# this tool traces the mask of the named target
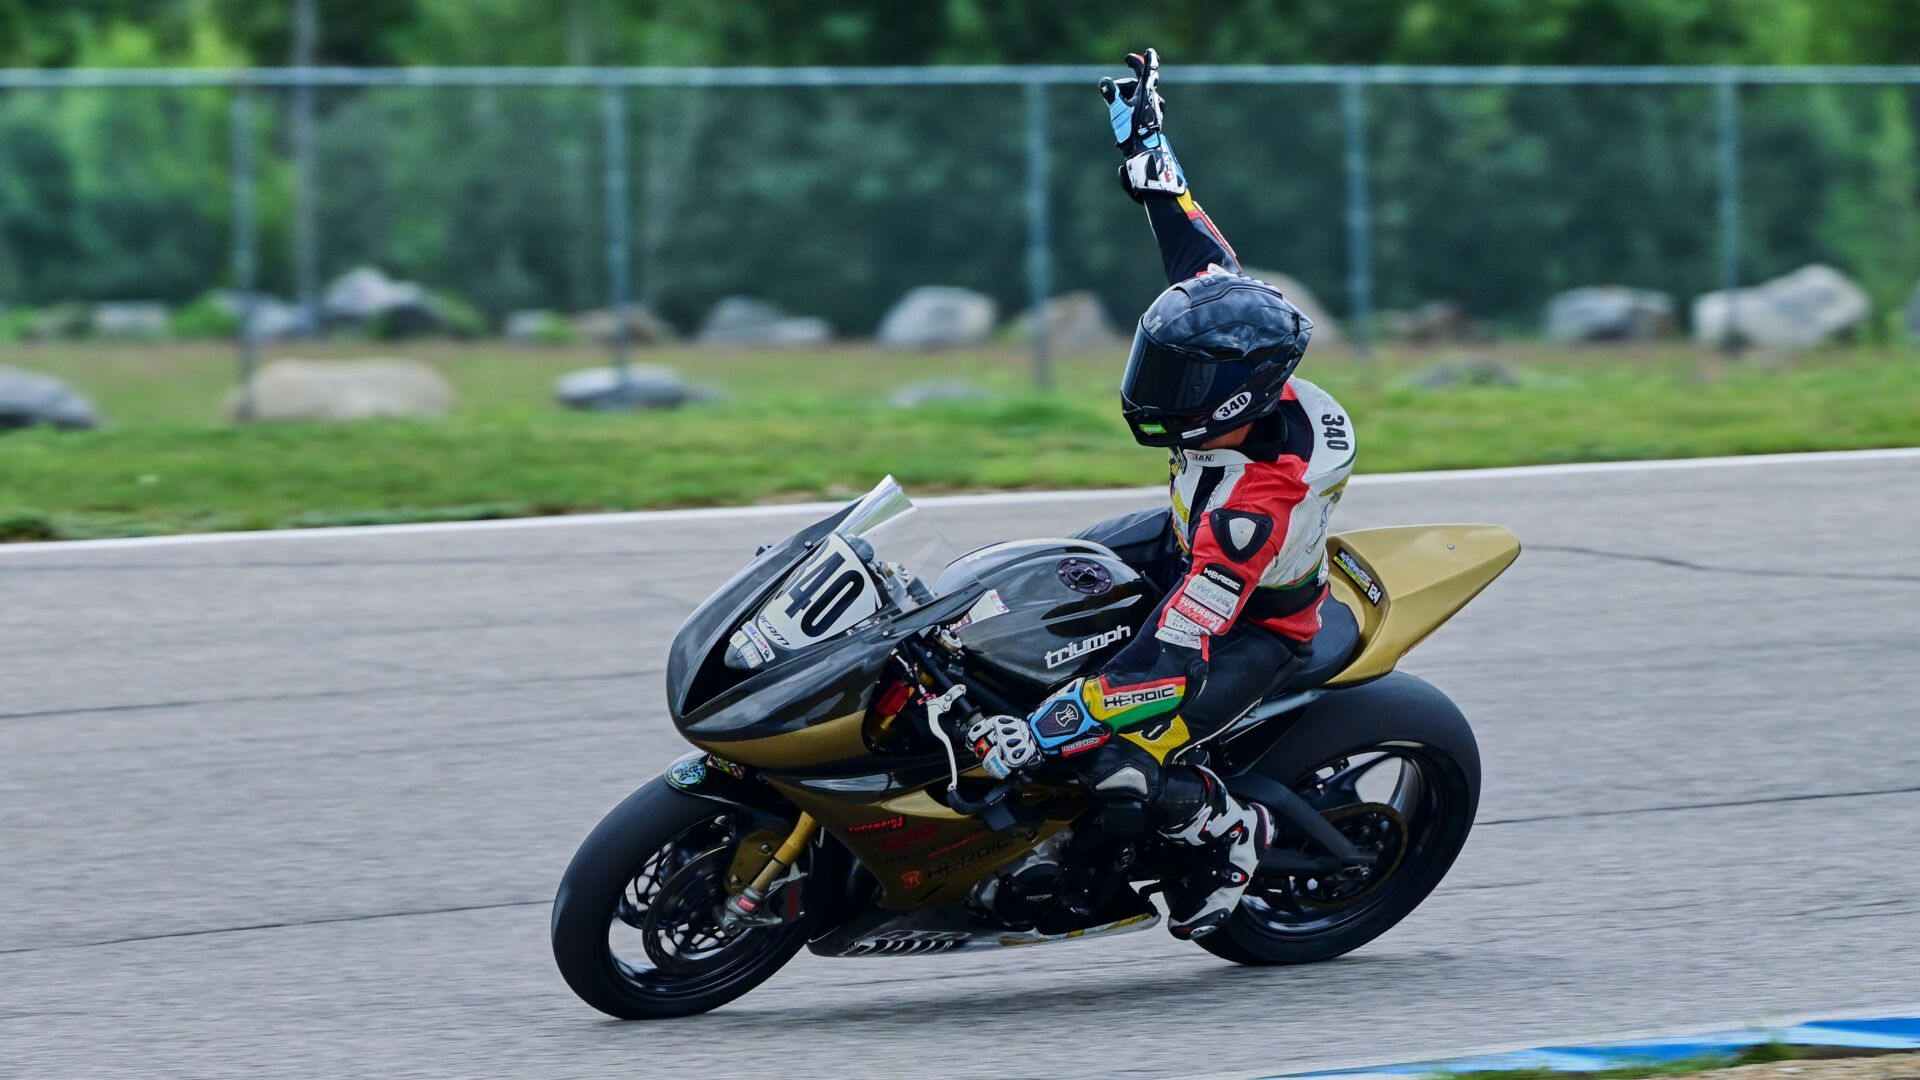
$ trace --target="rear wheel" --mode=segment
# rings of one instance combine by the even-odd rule
[[[665,1018],[707,1011],[745,994],[783,966],[805,942],[804,877],[775,892],[769,903],[793,917],[774,927],[727,927],[719,917],[729,895],[725,886],[739,841],[755,829],[746,815],[722,804],[682,793],[658,778],[630,796],[604,818],[583,843],[565,873],[554,904],[551,928],[552,949],[563,977],[582,1000],[605,1013],[623,1019]],[[810,864],[811,848],[797,866],[803,873]]]
[[[1309,713],[1256,768],[1295,790],[1373,861],[1329,873],[1289,871],[1258,873],[1232,917],[1216,932],[1195,940],[1206,950],[1239,963],[1263,965],[1304,963],[1333,958],[1370,942],[1412,912],[1442,880],[1464,844],[1477,810],[1480,774],[1477,746],[1464,718],[1438,690],[1410,676],[1390,676],[1380,683],[1350,691],[1355,699]]]

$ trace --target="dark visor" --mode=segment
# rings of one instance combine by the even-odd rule
[[[1154,341],[1142,330],[1137,330],[1122,386],[1122,397],[1134,407],[1169,414],[1183,414],[1220,402],[1247,382],[1253,367],[1242,360],[1216,361],[1169,349]]]

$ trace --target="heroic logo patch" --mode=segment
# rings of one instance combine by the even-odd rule
[[[1384,595],[1382,588],[1360,564],[1346,550],[1341,550],[1335,557],[1335,561],[1366,597],[1371,605],[1378,605]]]
[[[1104,693],[1101,698],[1101,706],[1104,711],[1113,713],[1141,706],[1180,698],[1184,692],[1184,678],[1141,687],[1131,687]]]
[[[1273,531],[1273,519],[1267,515],[1231,509],[1219,509],[1211,512],[1209,518],[1215,540],[1230,559],[1237,563],[1244,563],[1258,553]]]

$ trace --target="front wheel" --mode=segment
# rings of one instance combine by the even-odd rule
[[[1257,874],[1236,911],[1218,931],[1195,940],[1205,949],[1231,961],[1257,965],[1294,964],[1330,959],[1367,944],[1410,914],[1438,885],[1463,847],[1477,811],[1481,768],[1476,741],[1464,717],[1446,696],[1422,680],[1396,672],[1374,683],[1332,694],[1315,705],[1254,768],[1295,790],[1361,850],[1373,854],[1373,863],[1328,873],[1264,872]]]
[[[550,930],[554,956],[564,979],[585,1003],[620,1019],[657,1019],[705,1012],[745,994],[783,966],[805,942],[806,919],[802,913],[775,927],[727,928],[719,918],[735,848],[754,828],[745,814],[723,804],[679,792],[658,777],[610,811],[583,842],[566,871],[555,899]],[[783,888],[773,899],[792,905],[803,903],[804,878]],[[798,867],[807,870],[811,848]]]

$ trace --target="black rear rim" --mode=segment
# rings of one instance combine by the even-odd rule
[[[1271,940],[1299,942],[1337,933],[1364,920],[1431,875],[1424,873],[1435,860],[1450,861],[1467,825],[1469,798],[1464,778],[1445,756],[1423,744],[1395,740],[1345,752],[1342,756],[1324,763],[1292,787],[1360,850],[1374,855],[1374,862],[1329,872],[1276,871],[1257,874],[1234,917],[1237,924]]]
[[[621,981],[655,999],[702,995],[730,982],[768,956],[781,951],[802,928],[798,919],[773,927],[729,927],[720,915],[728,896],[726,881],[738,842],[753,828],[740,814],[724,813],[690,826],[641,860],[610,907],[607,918],[607,962]],[[798,904],[799,894],[781,895],[804,886],[804,878],[786,886],[772,899],[777,905]]]

